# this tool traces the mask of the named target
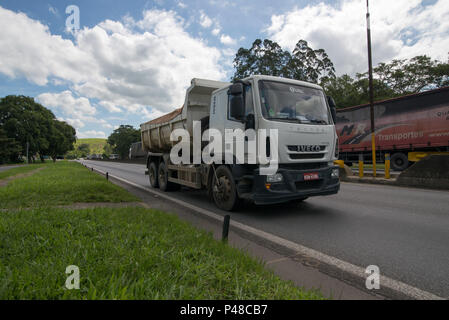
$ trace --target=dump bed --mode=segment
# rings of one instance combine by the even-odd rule
[[[147,152],[161,153],[170,152],[172,145],[170,138],[170,134],[174,129],[183,128],[189,131],[191,138],[193,135],[193,121],[199,121],[205,117],[209,116],[211,99],[212,94],[215,90],[223,88],[230,85],[230,83],[200,79],[193,79],[190,86],[187,90],[184,105],[183,107],[161,117],[150,121],[141,125],[141,133],[143,149]]]

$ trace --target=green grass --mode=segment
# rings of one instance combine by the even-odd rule
[[[301,290],[289,282],[281,280],[261,264],[242,252],[214,240],[210,234],[198,230],[174,216],[158,211],[141,208],[131,208],[115,209],[97,208],[88,210],[40,209],[2,213],[0,221],[0,299],[321,299],[320,293]],[[80,268],[80,290],[65,290],[66,268],[71,264]]]
[[[34,164],[30,165],[25,165],[18,167],[10,169],[0,172],[0,180],[3,179],[21,174],[23,174],[37,169],[41,167],[46,164]]]
[[[125,202],[138,201],[138,199],[123,189],[109,182],[103,177],[97,174],[91,172],[78,163],[74,162],[58,161],[60,162],[45,164],[43,169],[29,177],[19,179],[11,181],[6,187],[0,187],[0,208],[12,208],[37,207],[61,205],[65,205],[78,202]]]
[[[98,208],[81,210],[57,208],[53,206],[81,202],[112,202],[139,201],[133,195],[75,162],[58,162],[40,165],[43,169],[31,176],[11,181],[6,187],[0,187],[0,242],[0,299],[319,299],[323,298],[318,291],[307,291],[280,279],[247,254],[213,239],[212,234],[201,231],[167,213],[139,207],[117,208]],[[80,270],[80,290],[66,290],[65,283],[67,278],[66,267],[76,265]]]
[[[90,154],[103,154],[104,150],[104,146],[108,143],[106,139],[94,138],[88,138],[86,139],[78,139],[75,144],[75,151],[79,145],[84,144],[88,144],[90,149]]]

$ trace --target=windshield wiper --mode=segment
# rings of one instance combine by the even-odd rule
[[[275,117],[270,117],[269,120],[273,120],[288,121],[294,121],[299,123],[303,123],[300,119],[296,118],[291,118]]]
[[[326,124],[328,123],[324,120],[314,119],[309,119],[307,120],[313,123],[322,124]]]

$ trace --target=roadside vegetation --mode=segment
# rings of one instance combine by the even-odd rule
[[[95,154],[96,155],[105,155],[109,156],[112,152],[111,151],[111,146],[107,144],[107,140],[98,138],[87,138],[85,139],[77,139],[73,146],[73,150],[67,153],[67,158],[70,159],[85,158],[89,155]]]
[[[25,165],[10,169],[0,172],[0,180],[10,177],[14,177],[14,176],[27,173],[35,170],[38,169],[44,165],[45,164],[31,164],[29,165]]]
[[[59,121],[51,111],[40,104],[30,97],[10,95],[0,99],[0,164],[11,163],[20,163],[24,161],[24,157],[28,154],[28,162],[33,162],[39,158],[43,163],[46,155],[55,160],[73,149],[73,144],[76,139],[76,130],[64,121]]]
[[[42,170],[28,177],[11,181],[4,187],[0,188],[0,208],[13,208],[40,207],[60,205],[65,205],[73,203],[114,202],[124,202],[135,201],[138,199],[121,188],[113,184],[108,182],[105,178],[90,172],[79,163],[62,161],[60,162],[44,164]],[[24,170],[25,166],[19,169]]]
[[[9,185],[0,189],[0,202],[2,209],[0,213],[0,299],[323,299],[319,292],[302,290],[290,282],[283,281],[247,254],[213,239],[211,234],[197,229],[173,215],[131,204],[124,208],[113,208],[97,207],[91,209],[57,208],[56,205],[83,202],[116,202],[137,201],[134,196],[77,163],[59,162],[44,165],[43,169],[29,177],[15,180]],[[66,268],[74,264],[80,269],[80,290],[69,290],[64,287],[67,279]]]

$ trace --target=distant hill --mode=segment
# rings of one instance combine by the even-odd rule
[[[90,149],[90,153],[93,154],[103,154],[104,147],[107,143],[107,139],[93,138],[88,138],[86,139],[78,139],[75,144],[75,149],[80,145],[84,144],[88,144]]]

